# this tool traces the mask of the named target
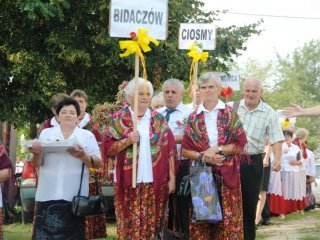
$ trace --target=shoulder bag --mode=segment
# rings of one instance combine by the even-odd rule
[[[80,196],[82,183],[84,168],[84,162],[82,165],[80,184],[78,195],[73,198],[72,205],[72,213],[76,216],[78,217],[83,216],[88,216],[104,214],[106,213],[108,209],[107,204],[105,197],[101,194],[97,195],[85,196]],[[98,187],[97,184],[96,187]],[[98,188],[97,191],[98,193]]]

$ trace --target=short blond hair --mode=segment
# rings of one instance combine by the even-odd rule
[[[295,133],[295,137],[298,139],[303,139],[303,138],[308,136],[309,135],[309,131],[307,129],[303,128],[299,128]]]

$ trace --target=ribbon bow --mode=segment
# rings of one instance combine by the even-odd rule
[[[146,79],[147,77],[146,69],[145,64],[145,60],[143,54],[143,52],[148,52],[152,50],[149,46],[150,42],[151,42],[157,46],[159,45],[159,42],[155,39],[147,35],[148,34],[148,30],[144,28],[139,28],[138,31],[138,38],[134,32],[129,33],[132,39],[133,40],[123,40],[119,41],[120,49],[123,50],[125,49],[125,52],[119,54],[121,58],[126,57],[132,54],[136,53],[139,57],[140,58],[143,69],[143,78]]]
[[[191,63],[189,79],[190,77],[190,82],[192,85],[192,76],[194,72],[196,63],[200,61],[206,62],[209,56],[208,52],[203,52],[202,48],[203,48],[202,44],[196,41],[189,47],[190,52],[189,50],[188,56],[193,59],[192,63]]]
[[[190,52],[189,50],[188,56],[192,58],[193,58],[193,62],[199,62],[199,60],[206,62],[209,56],[208,52],[203,52],[202,48],[202,44],[201,43],[195,42],[189,48]]]

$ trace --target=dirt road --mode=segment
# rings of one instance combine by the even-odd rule
[[[273,225],[259,227],[257,231],[257,239],[272,240],[282,240],[286,239],[295,240],[307,239],[311,240],[312,239],[317,240],[315,239],[320,239],[320,219],[319,217],[320,211],[319,207],[317,210],[313,211],[313,213],[309,213],[304,215],[300,215],[296,214],[295,216],[289,216],[288,219],[281,220],[277,218],[272,218]],[[290,218],[294,218],[291,221]]]

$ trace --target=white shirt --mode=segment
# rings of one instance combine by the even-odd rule
[[[281,163],[282,167],[281,171],[290,171],[299,172],[300,170],[300,166],[296,165],[293,166],[291,165],[290,164],[291,161],[297,160],[297,155],[300,150],[298,146],[294,144],[291,144],[290,148],[286,142],[285,141],[282,145],[282,152]],[[301,158],[300,162],[302,160]]]
[[[39,182],[35,197],[36,201],[62,200],[71,201],[78,192],[80,184],[81,170],[83,162],[79,159],[72,156],[68,152],[64,151],[65,152],[44,153],[44,163],[39,169]],[[101,158],[100,150],[95,137],[90,131],[76,127],[69,138],[75,138],[88,155],[95,155]],[[60,126],[45,129],[40,133],[39,139],[59,140],[63,140],[64,138],[61,131]],[[88,196],[89,190],[89,173],[88,168],[85,164],[82,184],[81,195]]]
[[[208,134],[210,147],[219,145],[218,144],[218,130],[217,123],[218,113],[219,109],[225,109],[225,104],[220,100],[218,100],[218,102],[216,106],[213,110],[209,111],[206,109],[203,103],[200,104],[198,109],[197,110],[197,115],[203,112],[204,114],[206,129]]]
[[[306,174],[307,176],[311,176],[316,177],[316,172],[315,161],[314,154],[311,150],[307,149],[307,165]]]
[[[52,117],[50,121],[50,123],[53,127],[58,126],[59,126],[59,124],[55,117]]]
[[[83,118],[79,124],[77,125],[81,128],[82,128],[86,126],[86,125],[90,120],[90,115],[87,113],[86,112]]]
[[[189,115],[192,111],[193,110],[189,108],[181,102],[180,103],[176,108],[175,107],[176,111],[172,112],[169,119],[168,124],[174,136],[181,135],[185,134],[184,133],[185,121],[187,119]],[[166,116],[167,112],[166,111],[167,107],[163,106],[165,107],[160,108],[156,111],[160,113],[164,116]],[[176,144],[177,147],[178,159],[181,160],[181,144]]]
[[[144,115],[141,119],[137,121],[137,129],[139,133],[139,154],[137,174],[137,183],[142,183],[140,182],[146,183],[153,182],[153,177],[152,162],[151,158],[150,137],[150,130],[151,110],[147,109]],[[131,115],[132,119],[134,119],[134,113],[131,108],[129,108]]]
[[[2,188],[0,188],[0,208],[4,207],[3,206],[2,195]]]

